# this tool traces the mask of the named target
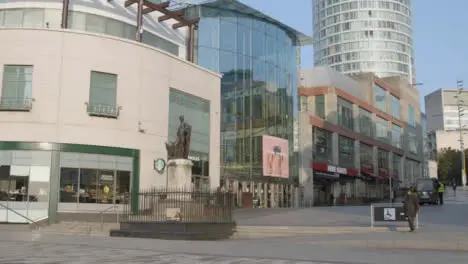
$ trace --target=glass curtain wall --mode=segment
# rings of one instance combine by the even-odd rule
[[[4,208],[0,206],[0,222],[19,223],[28,223],[27,219],[19,215],[20,214],[32,220],[40,220],[48,217],[49,201],[49,189],[50,171],[51,153],[46,151],[0,151],[0,203],[19,213],[17,214]]]
[[[188,9],[186,14],[190,17],[191,13],[201,17],[196,36],[195,52],[196,62],[203,67],[222,73],[223,77],[221,81],[221,106],[222,110],[221,119],[221,137],[223,141],[221,145],[221,175],[242,178],[258,177],[262,175],[262,152],[261,135],[269,135],[289,140],[290,166],[291,171],[294,163],[293,150],[293,117],[297,107],[295,96],[297,92],[297,68],[295,39],[281,28],[258,19],[235,12],[204,6],[197,6]]]
[[[209,187],[209,160],[210,138],[210,103],[206,100],[175,89],[171,88],[169,98],[169,123],[168,138],[169,142],[175,142],[177,130],[180,124],[179,117],[183,116],[186,123],[191,126],[191,134],[189,154],[189,159],[193,161],[192,173],[194,188],[205,188]]]

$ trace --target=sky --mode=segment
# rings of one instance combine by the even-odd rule
[[[468,7],[468,0],[412,0],[413,22],[413,35],[417,82],[423,84],[417,87],[420,91],[422,108],[424,112],[423,99],[424,95],[440,88],[455,88],[457,79],[465,80],[468,87],[468,64],[464,62],[468,59],[468,38],[467,29],[468,23],[466,19]],[[242,2],[308,35],[312,35],[312,0],[239,0]],[[302,67],[313,67],[313,47],[304,47],[301,52]]]

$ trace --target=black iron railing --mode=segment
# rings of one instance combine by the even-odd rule
[[[142,191],[135,195],[131,195],[132,199],[137,199],[138,201],[132,201],[125,205],[121,218],[122,221],[148,221],[165,222],[170,221],[193,222],[211,222],[216,223],[232,221],[232,214],[234,206],[234,194],[218,190],[198,190],[179,188],[154,188]]]
[[[4,97],[0,98],[0,111],[30,111],[32,108],[32,98],[28,98],[20,97],[16,98],[8,97]]]
[[[87,103],[87,111],[89,115],[94,116],[98,116],[116,118],[119,116],[119,112],[120,108],[116,105],[103,104],[99,103]]]

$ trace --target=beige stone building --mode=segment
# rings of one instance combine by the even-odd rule
[[[347,77],[327,67],[302,70],[300,93],[300,114],[299,151],[301,155],[299,177],[303,192],[302,201],[306,204],[331,203],[331,198],[340,203],[358,203],[365,199],[380,199],[391,196],[390,190],[408,186],[414,183],[417,178],[422,177],[422,149],[421,116],[418,91],[405,80],[398,77],[378,78],[372,74],[365,73]]]

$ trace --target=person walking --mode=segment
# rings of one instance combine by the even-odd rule
[[[456,196],[456,191],[457,185],[455,179],[452,184],[453,192],[454,192],[454,196]]]
[[[444,195],[445,187],[443,183],[441,182],[439,182],[437,190],[439,198],[439,204],[442,205],[444,204]]]
[[[405,196],[404,203],[404,211],[407,218],[408,224],[409,224],[410,232],[414,232],[415,230],[415,220],[419,211],[420,206],[419,203],[419,198],[416,193],[416,189],[415,187],[411,187]]]

